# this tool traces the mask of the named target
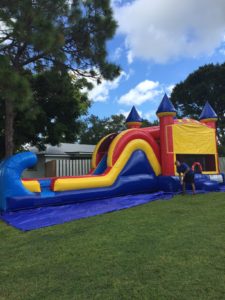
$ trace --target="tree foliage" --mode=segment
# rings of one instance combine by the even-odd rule
[[[82,144],[93,144],[93,145],[97,144],[100,140],[100,139],[109,134],[119,132],[126,129],[125,120],[127,119],[121,114],[119,115],[112,115],[111,117],[105,118],[99,118],[98,116],[92,115],[84,120],[82,124],[81,132],[79,138],[79,142]]]
[[[225,64],[210,64],[199,68],[199,69],[189,75],[186,80],[176,85],[171,95],[171,100],[175,105],[178,110],[178,116],[189,116],[198,119],[204,105],[206,101],[210,101],[209,102],[216,112],[218,116],[218,128],[219,148],[220,154],[225,155],[225,87]]]
[[[141,128],[142,126],[142,128],[146,127],[157,126],[159,125],[159,121],[158,120],[150,121],[146,119],[143,119],[142,122]]]
[[[81,123],[79,119],[80,115],[85,115],[90,104],[86,93],[81,93],[82,89],[85,85],[85,81],[81,80],[73,81],[67,71],[61,74],[56,70],[49,70],[36,75],[28,74],[26,75],[33,93],[31,105],[20,110],[18,110],[14,121],[15,123],[15,137],[14,141],[16,149],[20,149],[21,145],[28,143],[32,145],[36,145],[39,149],[44,149],[46,144],[50,144],[55,145],[61,142],[73,142],[77,140],[77,137],[81,127]],[[0,142],[1,148],[0,153],[1,157],[4,156],[4,134],[3,130],[0,134]],[[0,127],[4,128],[4,114],[0,114]],[[4,112],[4,102],[0,100],[0,109]]]
[[[33,135],[29,132],[32,142],[39,141],[40,131],[45,134],[41,126],[47,126],[46,135],[42,135],[46,141],[59,142],[63,135],[70,138],[74,135],[63,127],[63,110],[68,113],[69,108],[65,108],[66,105],[76,107],[75,118],[80,116],[87,101],[78,93],[77,101],[72,104],[59,90],[56,84],[49,82],[57,73],[59,77],[69,71],[73,72],[74,81],[78,80],[77,89],[81,86],[80,78],[93,77],[100,82],[102,77],[110,80],[119,75],[120,70],[118,66],[111,63],[107,60],[106,41],[114,36],[116,27],[109,0],[84,1],[76,0],[71,1],[63,0],[1,0],[0,7],[0,85],[1,105],[4,109],[4,126],[1,134],[5,136],[6,155],[12,154],[15,141],[14,136],[19,140],[18,132],[15,128],[15,124],[20,124],[19,117],[21,113],[27,116],[23,117],[24,124],[35,115],[39,118],[39,126],[33,125]],[[57,112],[60,123],[53,122],[56,108],[61,111],[61,117],[59,117],[59,111]],[[51,118],[50,105],[45,101],[46,97],[51,97],[51,109],[53,109],[53,118]],[[38,79],[31,80],[31,75],[42,74]],[[40,83],[45,85],[46,89],[41,91]],[[66,85],[65,80],[62,87],[65,93]],[[76,130],[72,121],[70,128]],[[49,79],[45,78],[48,71]],[[53,94],[55,101],[55,108],[53,102]],[[52,138],[47,134],[54,134]],[[39,94],[35,95],[37,89]]]
[[[118,133],[122,131],[127,129],[125,116],[121,114],[117,115],[113,115],[109,117],[100,119],[98,116],[92,115],[84,120],[82,123],[81,128],[81,132],[79,138],[79,142],[82,144],[97,144],[100,140],[102,138],[107,135],[111,133]],[[158,121],[150,122],[148,120],[144,119],[142,122],[142,127],[146,127],[158,125]]]

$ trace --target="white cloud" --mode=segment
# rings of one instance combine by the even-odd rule
[[[113,55],[113,59],[115,60],[119,60],[122,54],[123,49],[121,47],[117,47],[114,52]]]
[[[220,53],[225,56],[225,48],[223,48],[219,50]]]
[[[11,31],[10,27],[6,26],[5,22],[1,21],[0,22],[0,39],[1,39],[5,41],[1,43],[6,44],[10,44],[11,41],[8,39],[4,40],[6,37],[7,39],[7,36],[10,32]],[[12,20],[10,21],[15,22],[15,19],[13,18],[10,19]]]
[[[128,105],[140,105],[147,101],[153,100],[158,95],[162,94],[162,90],[160,86],[159,82],[152,81],[148,80],[144,80],[137,85],[133,88],[127,93],[123,95],[119,98],[118,103]]]
[[[172,84],[166,87],[166,93],[168,94],[169,98],[171,94],[175,86],[176,85]]]
[[[89,79],[89,80],[93,85],[93,89],[87,92],[90,99],[91,100],[95,102],[106,102],[109,96],[110,91],[116,89],[119,85],[122,79],[128,80],[129,76],[131,76],[123,71],[121,73],[117,78],[112,81],[104,80],[102,80],[101,84],[97,84],[96,80],[93,80]]]
[[[183,57],[195,57],[203,54],[210,55],[215,49],[219,47],[225,36],[225,0],[161,0],[133,0],[135,1],[126,3],[119,1],[114,1],[114,9],[116,18],[119,24],[119,32],[126,35],[126,45],[128,49],[128,53],[132,53],[132,58],[139,57],[148,60],[152,60],[159,63],[164,63],[172,59]]]
[[[127,60],[129,64],[132,64],[133,60],[133,55],[131,50],[130,49],[127,53]]]
[[[125,116],[126,119],[127,117],[128,116],[130,111],[125,111],[121,109],[120,109],[118,113],[119,114],[121,114]]]
[[[153,111],[149,111],[144,114],[143,118],[149,120],[149,121],[153,121],[157,119],[156,112],[156,110],[151,110]]]

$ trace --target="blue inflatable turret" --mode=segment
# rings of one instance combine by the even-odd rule
[[[218,119],[217,115],[211,106],[208,101],[207,101],[205,105],[199,118],[200,120],[211,119],[217,120]]]
[[[176,110],[173,105],[169,98],[168,98],[167,94],[165,94],[156,112],[156,113],[158,117],[171,115],[174,116],[176,115]]]
[[[216,127],[216,122],[218,118],[217,115],[211,106],[208,101],[207,101],[205,105],[199,118],[201,122],[206,124],[207,126],[215,129]]]
[[[133,106],[126,120],[126,122],[128,129],[133,128],[137,128],[141,127],[142,121],[142,119],[138,113],[135,107]]]

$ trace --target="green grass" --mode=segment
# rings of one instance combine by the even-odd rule
[[[178,196],[169,201],[158,201],[130,209],[29,232],[23,233],[0,222],[0,300],[20,299],[24,300],[29,299],[71,299],[166,299],[197,299],[225,299],[225,193],[211,193],[213,194],[190,196]]]

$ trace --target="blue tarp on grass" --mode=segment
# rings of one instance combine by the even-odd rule
[[[148,203],[149,202],[157,200],[167,200],[171,199],[174,195],[182,193],[180,192],[176,193],[159,192],[148,194],[130,195],[113,198],[77,203],[66,205],[42,207],[34,209],[24,210],[13,212],[5,213],[2,215],[0,215],[0,219],[4,221],[8,224],[14,227],[23,231],[28,231],[54,225],[61,224],[71,221],[85,218],[124,209]],[[221,185],[219,191],[221,192],[225,192],[225,185]],[[208,192],[201,190],[196,191],[196,194],[207,193]],[[188,194],[192,192],[191,191],[187,191]]]
[[[158,193],[135,195],[131,195],[107,199],[91,201],[81,203],[77,203],[69,205],[42,207],[34,209],[24,210],[14,212],[4,213],[0,218],[7,223],[12,226],[23,231],[27,231],[49,226],[60,224],[74,220],[85,218],[101,214],[107,213],[124,209],[136,206],[160,199],[163,200],[168,200],[172,198],[174,194],[172,193],[156,192]]]

